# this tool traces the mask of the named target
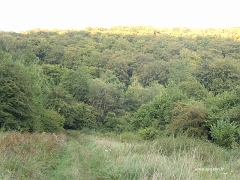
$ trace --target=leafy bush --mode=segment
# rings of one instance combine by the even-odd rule
[[[176,136],[180,134],[186,134],[187,136],[196,137],[201,137],[206,136],[207,132],[204,125],[205,120],[207,117],[206,111],[203,104],[193,101],[193,103],[192,104],[188,104],[180,102],[177,103],[175,108],[172,111],[173,114],[171,123],[167,125],[166,129],[168,134],[172,133]]]
[[[93,128],[97,126],[96,117],[92,107],[82,102],[81,103],[71,104],[64,104],[66,105],[62,107],[59,113],[60,114],[65,117],[66,120],[64,124],[64,128],[67,129],[75,129],[79,130],[83,128],[84,127]]]
[[[139,130],[138,133],[144,140],[151,140],[156,138],[158,134],[158,130],[153,127],[147,127],[149,128],[141,129]]]
[[[66,129],[75,129],[79,130],[83,128],[84,127],[92,128],[96,126],[96,117],[93,108],[83,102],[76,102],[74,99],[63,87],[59,86],[55,86],[49,94],[47,103],[46,108],[49,109],[53,109],[59,113],[59,114],[65,118],[64,127]]]
[[[117,118],[115,113],[111,112],[108,112],[108,113],[105,118],[104,120],[105,124],[105,127],[109,130],[114,130],[115,126],[116,127],[118,123],[118,118]]]
[[[217,124],[211,126],[210,131],[211,129],[211,136],[216,144],[223,147],[230,148],[234,147],[235,144],[236,146],[236,142],[237,142],[240,135],[240,130],[235,122],[230,122],[229,118],[226,118],[226,120],[223,120],[217,121]]]
[[[238,111],[240,100],[239,95],[235,92],[234,91],[232,92],[225,91],[225,92],[216,96],[210,95],[206,98],[206,107],[208,116],[208,120],[207,123],[209,127],[213,124],[217,122],[217,120],[227,117],[228,117],[233,121],[237,122],[240,116]]]
[[[42,131],[51,132],[60,132],[64,130],[63,127],[65,119],[65,118],[60,115],[60,114],[53,110],[45,109],[43,109],[41,115],[41,129]]]
[[[182,92],[176,85],[172,84],[171,84],[162,92],[157,96],[156,95],[155,99],[148,103],[141,106],[133,115],[132,126],[133,124],[134,129],[139,129],[149,127],[155,127],[161,130],[165,130],[167,124],[169,124],[171,120],[172,112],[173,108],[175,107],[175,103],[179,101],[183,101],[186,97]]]

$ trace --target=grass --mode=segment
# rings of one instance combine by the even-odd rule
[[[66,140],[66,135],[44,134],[33,134],[27,133],[21,134],[17,132],[9,132],[5,133],[0,133],[0,145],[1,143],[0,152],[0,178],[3,179],[44,179],[49,173],[53,168],[56,162],[52,161],[58,150]]]
[[[218,147],[213,144],[199,140],[182,137],[176,138],[168,137],[164,137],[151,141],[143,141],[136,135],[129,133],[117,136],[112,134],[85,134],[75,131],[71,131],[66,134],[43,134],[35,133],[31,134],[27,133],[23,134],[16,132],[10,132],[0,133],[0,179],[15,179],[32,180],[36,179],[63,180],[69,179],[98,180],[106,179],[139,180],[168,180],[183,179],[196,180],[200,179],[204,180],[209,179],[240,179],[240,155],[239,150],[228,150]]]

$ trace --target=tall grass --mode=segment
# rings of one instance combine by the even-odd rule
[[[42,134],[22,134],[15,132],[1,133],[0,136],[0,179],[40,179],[63,180],[67,179],[98,180],[104,179],[141,180],[169,180],[182,179],[186,180],[227,179],[235,180],[240,179],[240,155],[238,150],[226,150],[208,142],[184,137],[175,138],[169,137],[165,137],[159,138],[153,141],[143,141],[133,134],[129,133],[118,136],[110,134],[106,136],[99,134],[98,136],[94,135],[86,135],[76,131],[71,131],[68,135]]]
[[[36,133],[34,134],[26,133],[22,134],[18,132],[8,132],[6,133],[1,133],[0,136],[0,179],[43,179],[47,178],[50,173],[56,164],[53,160],[57,154],[57,152],[61,145],[66,141],[66,135],[44,134],[40,134]]]
[[[218,147],[210,143],[199,140],[191,139],[184,137],[180,137],[175,139],[170,137],[169,138],[161,138],[154,141],[129,143],[120,142],[115,140],[103,139],[95,140],[96,145],[104,154],[103,167],[105,170],[105,178],[110,179],[187,179],[230,179],[240,179],[240,155],[235,152],[228,151]]]

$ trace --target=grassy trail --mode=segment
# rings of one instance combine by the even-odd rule
[[[91,179],[102,179],[101,177],[97,177],[98,167],[101,163],[100,159],[98,159],[100,156],[96,156],[98,155],[94,152],[94,147],[91,142],[92,141],[85,136],[77,133],[76,132],[76,137],[69,137],[69,140],[59,152],[60,156],[56,161],[57,163],[56,168],[52,173],[52,179],[57,179],[61,180],[72,179],[86,180]]]

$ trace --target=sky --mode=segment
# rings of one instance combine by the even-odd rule
[[[166,28],[176,27],[203,28],[235,27],[240,25],[240,0],[0,0],[0,30],[7,31],[16,31],[16,32],[29,30],[37,28],[44,29],[83,29],[87,27],[100,27],[109,28],[115,26],[134,26],[139,25],[152,26],[157,28],[168,27]]]

